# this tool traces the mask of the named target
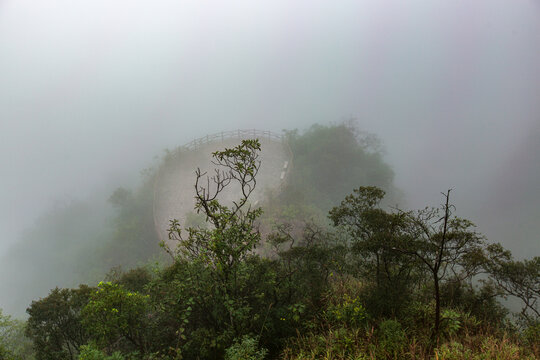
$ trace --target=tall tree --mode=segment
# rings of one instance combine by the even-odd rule
[[[406,215],[408,224],[407,229],[407,235],[401,243],[394,247],[395,250],[418,259],[420,264],[431,274],[435,304],[435,309],[433,335],[434,339],[438,338],[441,322],[441,281],[462,281],[472,278],[479,270],[483,260],[484,237],[474,230],[474,225],[471,221],[453,216],[453,211],[455,207],[450,204],[450,190],[443,194],[445,201],[439,208],[426,208],[422,210],[405,212],[400,210],[400,214]]]
[[[203,214],[210,225],[208,228],[196,227],[189,227],[183,232],[178,220],[172,220],[169,231],[169,238],[178,242],[177,250],[167,249],[171,254],[201,263],[210,270],[216,281],[218,294],[223,298],[226,305],[231,327],[236,335],[240,330],[237,315],[241,313],[242,301],[239,297],[239,286],[240,267],[260,240],[261,236],[255,225],[255,221],[262,215],[262,209],[252,209],[248,200],[256,185],[256,178],[260,165],[259,157],[260,141],[256,140],[243,140],[241,144],[233,148],[212,153],[213,162],[217,167],[213,176],[208,176],[199,169],[196,172],[195,188],[196,192],[196,211]],[[225,205],[220,197],[228,186],[238,186],[240,190],[240,198],[232,202],[230,206]]]
[[[335,226],[343,227],[352,238],[352,250],[357,256],[358,261],[355,267],[363,273],[359,274],[364,278],[373,280],[374,288],[369,299],[373,298],[371,302],[371,309],[377,308],[376,313],[383,316],[395,315],[406,302],[403,295],[410,293],[407,288],[415,274],[415,268],[411,265],[415,260],[393,249],[399,244],[406,235],[407,217],[405,213],[392,213],[384,210],[378,206],[385,195],[383,190],[376,187],[369,186],[356,189],[342,201],[340,205],[332,209],[329,213],[329,217],[333,222]]]

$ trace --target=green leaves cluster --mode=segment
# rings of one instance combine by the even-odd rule
[[[88,303],[83,310],[82,314],[83,318],[82,324],[88,331],[92,338],[96,341],[98,345],[105,346],[123,341],[129,342],[134,348],[142,353],[146,353],[150,347],[148,334],[150,327],[147,320],[149,302],[148,296],[135,292],[128,291],[121,285],[108,282],[100,282],[96,290],[91,295]]]

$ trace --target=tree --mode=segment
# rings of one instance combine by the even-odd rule
[[[26,333],[33,341],[37,360],[76,359],[79,347],[85,344],[89,338],[87,333],[81,324],[81,312],[83,308],[87,303],[93,289],[85,285],[81,285],[78,289],[61,289],[57,288],[53,289],[47,297],[33,302],[27,310],[29,317],[27,325]]]
[[[186,260],[185,268],[199,268],[198,274],[194,274],[185,284],[204,276],[210,276],[211,289],[207,289],[208,279],[200,289],[200,296],[206,296],[207,290],[212,292],[214,308],[204,315],[212,317],[207,322],[214,325],[208,331],[219,331],[219,337],[223,343],[213,342],[217,352],[224,351],[220,346],[249,329],[251,307],[247,304],[246,287],[250,277],[248,260],[261,237],[255,223],[262,213],[261,208],[253,209],[248,201],[256,185],[256,178],[260,165],[259,157],[260,143],[256,140],[243,140],[238,146],[213,153],[213,164],[217,167],[212,177],[197,168],[195,181],[196,199],[195,211],[205,216],[208,227],[199,226],[182,229],[177,219],[170,222],[169,239],[178,242],[178,247],[174,249],[166,247],[167,251],[176,258],[176,262],[180,265]],[[240,195],[239,199],[231,202],[229,206],[225,205],[220,197],[227,188],[236,186]],[[228,321],[222,321],[225,314]],[[207,302],[200,307],[211,305]]]
[[[256,222],[262,213],[262,209],[253,209],[248,199],[256,187],[256,177],[260,164],[258,157],[260,145],[258,140],[244,140],[236,147],[213,153],[213,162],[217,168],[211,177],[197,169],[195,182],[196,198],[196,211],[205,218],[206,224],[181,228],[177,220],[171,221],[170,238],[178,243],[177,249],[166,248],[176,261],[149,288],[153,298],[158,300],[166,309],[161,324],[177,333],[176,339],[169,336],[167,345],[186,358],[223,358],[226,350],[235,341],[240,342],[245,335],[257,340],[275,357],[283,345],[300,324],[300,317],[306,313],[307,303],[322,292],[329,270],[325,266],[329,255],[325,248],[317,244],[322,236],[320,231],[305,231],[303,240],[296,243],[300,245],[269,259],[263,259],[253,251],[260,242],[261,236]],[[240,195],[236,200],[225,203],[229,189]],[[284,256],[284,262],[277,260],[278,256]]]
[[[177,254],[192,260],[202,261],[215,269],[225,283],[231,277],[235,278],[237,266],[246,258],[259,242],[261,237],[255,226],[255,222],[262,213],[261,208],[253,209],[248,202],[249,197],[256,187],[256,178],[260,165],[259,157],[260,145],[259,140],[243,140],[241,144],[235,148],[218,151],[213,153],[213,164],[218,167],[211,178],[197,168],[195,185],[196,195],[196,212],[205,215],[206,221],[210,223],[211,228],[193,227],[187,227],[187,237],[183,233],[178,220],[172,220],[169,229],[169,239],[179,241]],[[233,201],[230,207],[223,204],[219,201],[219,196],[227,187],[235,183],[239,186],[241,195],[239,200]],[[200,185],[206,177],[206,185]]]
[[[377,285],[384,279],[394,288],[404,276],[412,276],[413,266],[418,273],[427,272],[432,280],[435,309],[433,335],[435,339],[438,335],[441,322],[441,281],[461,281],[471,278],[479,269],[482,260],[483,236],[473,230],[474,225],[470,221],[453,216],[452,211],[455,207],[450,204],[450,190],[444,195],[445,203],[439,208],[427,208],[416,211],[403,211],[398,209],[393,214],[376,207],[384,196],[384,191],[375,187],[361,187],[346,197],[342,204],[330,211],[330,217],[336,225],[344,225],[353,235],[356,247],[374,269]]]
[[[333,222],[334,226],[341,226],[352,238],[352,249],[357,256],[357,268],[362,272],[360,276],[371,280],[372,288],[368,293],[367,301],[372,312],[382,316],[396,315],[407,302],[408,288],[415,274],[415,268],[412,264],[415,260],[393,249],[401,242],[406,233],[408,223],[406,213],[390,213],[380,208],[379,204],[385,195],[384,191],[376,187],[367,186],[356,189],[342,201],[340,205],[332,209],[329,213],[329,217]]]
[[[354,123],[344,123],[330,126],[314,125],[302,134],[295,131],[287,132],[287,140],[294,155],[294,164],[289,179],[282,195],[284,203],[298,206],[298,204],[313,205],[325,213],[344,197],[358,183],[377,186],[393,192],[393,173],[391,167],[383,161],[381,143],[375,136],[359,131]]]
[[[433,338],[438,338],[441,321],[441,282],[445,280],[462,281],[469,279],[479,271],[483,256],[484,237],[480,234],[473,230],[474,224],[468,220],[456,217],[451,213],[455,208],[450,202],[450,189],[444,194],[445,201],[440,208],[426,208],[422,210],[406,212],[400,211],[399,213],[407,217],[407,225],[406,232],[408,236],[403,238],[402,242],[396,245],[393,249],[417,259],[422,266],[426,269],[431,276],[434,294],[435,308]]]
[[[113,344],[119,345],[126,342],[132,346],[134,350],[138,351],[142,354],[146,354],[149,350],[151,345],[147,335],[149,326],[148,321],[149,316],[148,297],[139,293],[125,290],[122,285],[116,284],[109,282],[99,282],[97,291],[93,292],[88,303],[84,308],[82,314],[83,318],[82,323],[87,331],[102,346],[111,348]]]
[[[487,258],[483,268],[491,275],[492,280],[505,296],[512,296],[520,300],[522,304],[522,309],[520,313],[521,320],[527,325],[539,324],[540,320],[540,257],[536,257],[519,261],[513,259],[511,252],[505,249],[499,244],[493,244],[487,247]]]

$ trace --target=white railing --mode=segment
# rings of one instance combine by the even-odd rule
[[[274,141],[282,142],[284,140],[284,136],[279,134],[274,133],[270,131],[264,131],[253,129],[246,130],[242,130],[226,131],[209,135],[196,139],[195,139],[184,145],[180,147],[187,150],[196,150],[209,143],[216,141],[223,141],[229,139],[244,139],[253,138],[266,139]]]

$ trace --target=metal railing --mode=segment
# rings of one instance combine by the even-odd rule
[[[283,142],[285,136],[278,134],[274,133],[270,131],[265,131],[253,129],[249,129],[247,130],[243,130],[225,131],[218,133],[207,135],[203,137],[193,140],[186,144],[180,147],[183,149],[190,150],[196,150],[209,143],[216,141],[223,141],[229,139],[244,139],[253,138],[266,139],[279,142]]]

